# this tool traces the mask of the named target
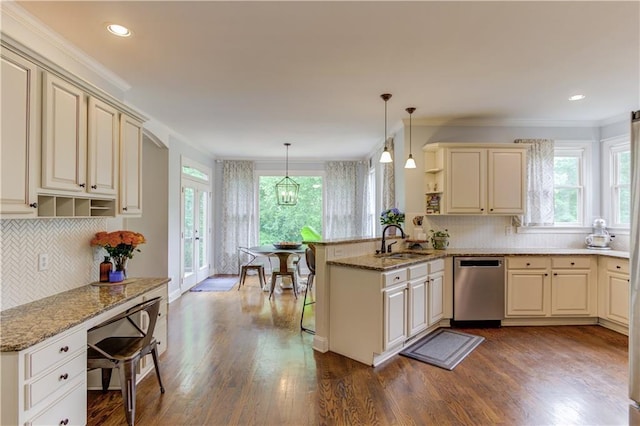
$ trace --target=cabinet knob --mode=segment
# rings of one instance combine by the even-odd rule
[[[127,207],[123,207],[122,209],[123,211],[127,211],[129,209]]]
[[[494,211],[493,207],[492,209],[491,207],[490,211]]]
[[[84,183],[82,183],[78,185],[81,187],[84,188],[86,187],[86,184]]]
[[[573,266],[575,265],[575,262],[572,262],[570,263],[572,267]]]
[[[63,373],[65,374],[60,375],[59,380],[67,380],[68,378],[68,373]]]
[[[68,346],[64,346],[60,348],[60,352],[68,352],[69,348]]]
[[[37,202],[35,202],[30,204],[29,203],[29,207],[33,208],[37,208],[38,205]]]
[[[545,273],[544,276],[548,276],[548,273]]]
[[[69,423],[69,419],[68,418],[64,418],[66,419],[61,420],[59,424],[60,425],[67,425]]]
[[[97,185],[91,185],[92,190],[93,189],[97,189]]]
[[[484,208],[481,208],[480,211],[484,211]]]
[[[526,266],[530,266],[530,263],[528,262],[527,261]]]
[[[621,266],[620,265],[616,265],[616,266],[617,269],[621,269]]]
[[[554,277],[555,276],[559,275],[557,273],[553,273]]]
[[[395,279],[393,280],[397,280],[396,281],[401,279],[399,278],[401,277],[397,276],[393,278]]]

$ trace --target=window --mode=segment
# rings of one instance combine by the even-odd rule
[[[604,142],[603,147],[603,212],[609,223],[609,227],[626,228],[630,228],[630,193],[631,171],[630,166],[631,162],[630,143],[627,138],[619,138],[610,140]]]
[[[275,186],[282,178],[282,176],[260,176],[258,181],[259,189],[259,245],[265,245],[285,241],[297,242],[301,240],[300,232],[303,226],[310,226],[322,235],[323,199],[323,180],[321,176],[289,176],[300,185],[298,203],[294,206],[283,206],[277,204]]]
[[[581,225],[583,222],[584,200],[583,194],[584,190],[583,175],[583,156],[581,150],[560,149],[556,149],[554,157],[554,224],[559,225]]]

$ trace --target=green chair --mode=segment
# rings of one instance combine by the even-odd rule
[[[303,241],[317,241],[321,240],[321,236],[313,227],[306,225],[301,228],[301,229],[300,233]]]

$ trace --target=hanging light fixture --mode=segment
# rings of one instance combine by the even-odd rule
[[[387,147],[387,101],[393,96],[390,94],[382,94],[381,97],[385,103],[385,122],[384,127],[385,125],[384,140],[384,149],[380,159],[380,163],[390,163],[393,161],[390,153]]]
[[[410,152],[407,160],[405,164],[405,168],[408,169],[412,169],[416,168],[416,165],[415,161],[412,156],[412,113],[417,109],[413,107],[408,107],[410,108],[406,108],[406,110],[409,114],[410,124],[409,128],[410,138]]]
[[[292,206],[297,204],[298,200],[298,194],[300,185],[288,176],[288,150],[291,143],[283,143],[286,147],[286,172],[285,177],[276,184],[276,190],[277,202],[279,205],[283,205]]]

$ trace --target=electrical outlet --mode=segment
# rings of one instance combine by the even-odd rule
[[[49,259],[48,254],[44,253],[38,255],[38,269],[39,271],[43,271],[48,270],[49,266]]]
[[[513,227],[511,226],[505,226],[505,235],[512,235],[513,233]]]

